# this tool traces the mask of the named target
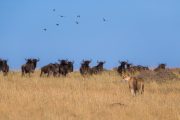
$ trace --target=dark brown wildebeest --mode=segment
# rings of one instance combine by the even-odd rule
[[[103,61],[97,61],[98,65],[96,66],[98,70],[98,72],[102,72],[104,69],[104,64],[107,62]]]
[[[4,60],[0,59],[0,73],[2,71],[4,76],[6,76],[8,74],[9,70],[9,65],[7,64],[7,60]]]
[[[2,59],[0,59],[0,73],[2,70]]]
[[[67,76],[67,75],[69,71],[69,65],[68,60],[57,60],[60,62],[59,69],[59,75]]]
[[[60,64],[56,63],[54,63],[52,67],[52,72],[54,77],[58,77],[60,72]]]
[[[123,75],[126,71],[126,66],[128,63],[129,62],[125,61],[120,62],[119,60],[120,66],[118,66],[117,72],[121,75]]]
[[[149,68],[145,66],[139,65],[135,66],[132,66],[132,67],[135,73],[136,72],[140,72],[144,71],[149,70]]]
[[[80,71],[81,75],[85,76],[86,75],[90,74],[91,73],[91,69],[89,65],[91,62],[91,60],[83,60],[81,64]]]
[[[3,61],[4,60],[0,59],[0,73],[2,71]]]
[[[135,66],[133,64],[126,62],[125,68],[125,72],[127,72],[131,74],[134,74],[136,72],[140,72],[145,71],[150,69],[146,66],[139,65]]]
[[[104,62],[100,61],[101,62],[97,61],[98,65],[95,66],[90,69],[91,70],[91,74],[96,74],[100,73],[105,69],[103,67],[105,63],[105,60]]]
[[[166,64],[159,64],[159,66],[158,67],[154,69],[154,71],[165,70],[166,68]]]
[[[21,68],[22,72],[22,76],[26,75],[24,74],[29,74],[29,77],[31,73],[33,73],[37,65],[37,62],[39,62],[39,59],[24,59],[26,60],[26,64],[22,65]]]
[[[50,74],[54,74],[53,75],[55,78],[59,73],[59,64],[57,63],[53,63],[55,64],[51,63],[41,68],[41,72],[40,77],[42,77],[43,73],[45,75],[46,74],[48,78],[50,75]]]
[[[59,60],[60,63],[59,68],[59,75],[67,76],[67,74],[73,72],[74,66],[73,68],[74,61],[63,60]]]
[[[68,61],[68,73],[69,73],[73,72],[74,68],[73,63],[74,65],[74,61]]]
[[[47,74],[47,76],[48,78],[51,72],[52,67],[52,63],[51,63],[47,65],[46,65],[42,67],[41,66],[41,70],[40,77],[41,77],[46,74]]]
[[[129,69],[133,66],[131,63],[127,63],[126,65],[128,70]]]
[[[34,68],[33,72],[34,72],[37,66],[37,62],[41,61],[40,60],[39,58],[37,59],[31,59],[33,63],[34,67],[33,70]]]

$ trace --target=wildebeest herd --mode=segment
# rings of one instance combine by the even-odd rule
[[[56,63],[50,63],[42,67],[41,70],[40,77],[47,76],[47,77],[52,76],[56,77],[61,76],[67,76],[67,74],[73,72],[74,68],[74,61],[64,60],[58,60],[58,62]],[[103,65],[106,63],[103,61],[97,61],[97,65],[91,68],[89,65],[91,62],[91,60],[83,60],[81,64],[80,71],[80,72],[82,76],[91,75],[101,73],[104,69]],[[30,76],[34,71],[36,67],[37,63],[38,61],[39,63],[39,59],[25,59],[26,61],[26,63],[22,65],[21,69],[22,73],[22,76],[25,76],[26,74]]]
[[[129,76],[138,72],[147,71],[151,70],[146,66],[136,65],[131,64],[127,61],[119,61],[119,65],[115,70],[121,75],[124,80],[128,81],[130,91],[134,97],[138,91],[142,94],[144,91],[144,80],[140,78],[133,77]],[[50,63],[46,65],[41,68],[40,77],[47,77],[52,76],[57,77],[62,76],[66,77],[69,73],[73,72],[74,68],[74,61],[64,60],[58,60],[58,62],[54,63]],[[90,63],[93,61],[91,60],[83,60],[81,63],[81,65],[79,71],[80,73],[83,77],[88,76],[99,74],[106,70],[104,68],[105,61],[97,61],[97,65],[92,67],[91,68]],[[25,59],[26,63],[21,66],[21,69],[22,77],[27,76],[31,77],[32,72],[33,74],[37,66],[37,63],[40,61],[39,57],[38,59],[32,58],[28,58],[30,59]],[[6,76],[8,75],[9,69],[8,60],[2,59],[0,59],[0,73],[2,70],[3,75]],[[166,69],[166,64],[159,64],[159,66],[153,70],[155,71],[155,72]]]
[[[55,77],[62,75],[62,76],[66,76],[68,73],[73,72],[73,66],[74,62],[73,61],[63,60],[59,60],[58,59],[59,63],[51,63],[41,68],[41,72],[40,76],[43,77],[41,76],[45,75],[49,77],[51,74]]]
[[[52,76],[56,77],[61,76],[67,76],[67,74],[73,72],[74,68],[74,61],[64,60],[58,60],[58,62],[54,63],[50,63],[42,67],[41,70],[40,77],[47,76],[47,77]],[[82,60],[81,65],[79,70],[81,75],[84,76],[91,75],[95,75],[103,72],[104,70],[104,64],[107,62],[103,61],[97,61],[97,65],[92,67],[91,68],[90,63],[93,61],[91,60]],[[148,70],[150,69],[146,66],[142,66],[140,65],[134,66],[136,65],[131,64],[127,61],[119,61],[119,65],[116,70],[121,76],[126,73],[129,73],[134,74],[134,73]],[[38,59],[32,58],[28,58],[30,59],[25,59],[26,63],[21,66],[22,77],[27,75],[30,76],[35,71],[37,64],[40,60],[38,57]],[[2,59],[0,59],[0,72],[2,71],[4,76],[8,75],[9,69],[8,60]],[[166,64],[159,64],[159,66],[158,67],[154,69],[154,71],[158,71],[162,69],[166,69]]]
[[[93,61],[91,60],[83,60],[81,64],[80,71],[81,75],[85,76],[86,75],[91,75],[101,73],[104,69],[104,67],[103,67],[105,63],[105,61],[97,61],[97,65],[91,68],[89,64]]]
[[[139,65],[135,66],[129,63],[127,62],[129,61],[119,61],[120,64],[117,70],[120,75],[123,75],[125,73],[131,73],[132,74],[138,71],[140,72],[143,71],[148,70],[150,69],[146,66]],[[159,69],[159,66],[163,65],[161,63],[158,67]],[[161,69],[163,69],[162,67]],[[164,68],[165,70],[165,67]]]

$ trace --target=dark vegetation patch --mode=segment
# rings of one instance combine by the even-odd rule
[[[169,69],[164,69],[166,70],[161,70],[154,72],[156,71],[145,71],[140,73],[137,77],[139,77],[145,79],[147,81],[155,81],[160,82],[167,81],[180,80],[178,76],[171,70]]]

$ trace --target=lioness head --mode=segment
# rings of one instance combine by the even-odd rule
[[[128,81],[130,81],[131,77],[129,75],[123,74],[125,75],[122,75],[123,80]]]

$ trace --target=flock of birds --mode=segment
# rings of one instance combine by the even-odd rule
[[[76,18],[77,18],[75,22],[75,24],[78,24],[76,25],[80,24],[79,20],[81,17],[81,15],[77,15]],[[107,22],[107,19],[103,17],[102,20],[103,22]],[[60,15],[61,19],[62,18],[66,17],[64,15]],[[43,31],[47,31],[48,29],[47,28],[43,28]],[[57,23],[54,25],[58,26],[61,24]],[[56,12],[56,11],[55,7],[52,11],[55,12]]]

